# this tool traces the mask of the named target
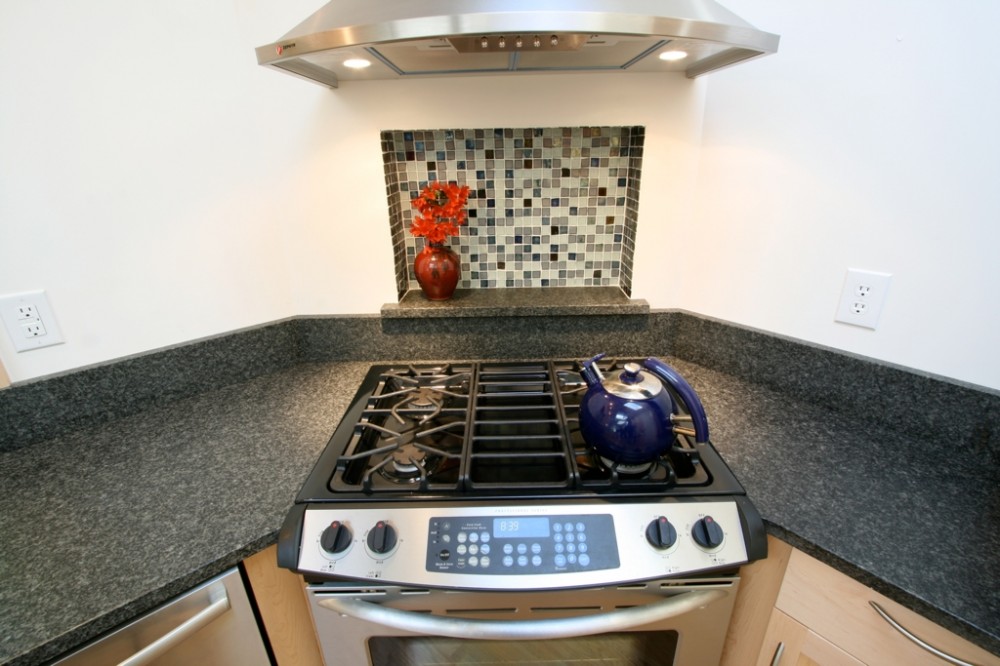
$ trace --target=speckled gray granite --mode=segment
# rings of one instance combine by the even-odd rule
[[[39,664],[206,580],[273,542],[286,512],[368,368],[368,363],[303,364],[86,429],[0,455],[0,664]]]
[[[383,321],[377,317],[303,318],[283,324],[281,349],[267,362],[240,363],[216,342],[213,354],[193,353],[202,360],[203,388],[169,393],[158,402],[155,390],[121,369],[110,369],[112,396],[122,382],[148,395],[136,411],[73,421],[59,432],[0,453],[0,664],[40,664],[218,573],[273,542],[281,520],[368,368],[366,360],[584,357],[601,350],[620,355],[660,355],[678,367],[701,395],[710,419],[713,442],[746,487],[771,532],[988,649],[1000,654],[1000,465],[991,457],[997,395],[875,364],[683,313],[654,313],[647,316]],[[951,413],[950,427],[929,434],[900,421],[916,418],[904,406],[914,389],[979,410],[973,416]],[[899,419],[860,414],[824,399],[870,373],[880,378],[864,391],[904,391],[884,401]],[[985,424],[986,439],[964,438],[956,431],[964,422]],[[164,371],[153,375],[170,386],[170,362],[144,359]],[[187,352],[174,357],[185,373],[193,371]],[[59,400],[87,400],[86,392],[72,391]],[[24,388],[0,390],[0,401]],[[795,389],[778,391],[783,376]],[[87,411],[65,404],[63,412]]]
[[[478,317],[578,315],[619,315],[648,314],[650,310],[648,303],[641,299],[631,299],[618,287],[465,289],[456,291],[450,299],[443,301],[431,301],[419,290],[412,290],[406,293],[399,303],[382,305],[381,314],[385,318]]]
[[[297,321],[288,320],[161,350],[17,385],[13,390],[0,391],[0,451],[13,449],[36,441],[72,432],[81,427],[109,421],[138,412],[167,400],[193,395],[209,389],[268,373],[296,362],[298,355]]]

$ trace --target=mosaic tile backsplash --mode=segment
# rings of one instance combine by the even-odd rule
[[[410,202],[429,181],[453,181],[470,187],[467,225],[448,243],[461,257],[460,289],[539,287],[619,286],[630,296],[644,130],[641,126],[603,127],[455,129],[383,131],[381,137],[398,292],[401,299],[409,289],[419,289],[412,268],[414,256],[423,248],[424,240],[408,233],[415,212]]]

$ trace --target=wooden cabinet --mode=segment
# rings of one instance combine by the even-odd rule
[[[871,666],[941,666],[949,662],[918,646],[883,619],[869,602],[875,602],[898,623],[921,640],[958,659],[981,666],[1000,666],[1000,659],[815,559],[775,539],[769,539],[769,559],[747,568],[751,584],[740,594],[749,598],[738,600],[723,662],[724,666],[753,663],[755,654],[757,666],[842,666],[864,664]],[[772,598],[774,607],[769,611],[763,607]],[[779,644],[783,646],[781,657],[775,660]],[[761,613],[769,619],[761,621]]]
[[[779,610],[773,609],[764,642],[764,647],[757,661],[758,666],[769,666],[773,664],[788,666],[864,666],[863,663],[810,629]],[[775,646],[773,652],[767,653],[771,646]]]
[[[310,614],[301,577],[294,573],[277,567],[276,556],[276,546],[272,546],[245,560],[243,564],[249,580],[265,630],[278,666],[324,666],[321,657]]]

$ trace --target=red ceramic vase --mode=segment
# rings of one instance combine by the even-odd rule
[[[414,261],[414,271],[419,284],[426,297],[430,300],[447,300],[453,295],[460,276],[460,263],[458,255],[447,246],[441,243],[428,243],[416,257]]]

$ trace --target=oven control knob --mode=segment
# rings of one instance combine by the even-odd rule
[[[648,542],[655,548],[659,550],[664,550],[673,546],[677,539],[677,533],[674,527],[664,515],[659,517],[650,522],[646,530],[646,537]]]
[[[378,521],[375,525],[369,532],[367,538],[367,544],[372,553],[379,554],[384,554],[388,553],[394,549],[397,543],[397,532],[387,521]]]
[[[321,536],[320,543],[323,549],[330,553],[340,553],[345,551],[349,546],[353,536],[348,526],[339,521],[333,521],[323,532]]]
[[[724,534],[722,529],[714,519],[710,516],[706,516],[696,522],[692,530],[692,535],[697,544],[703,548],[708,549],[712,549],[721,545],[724,539]]]

